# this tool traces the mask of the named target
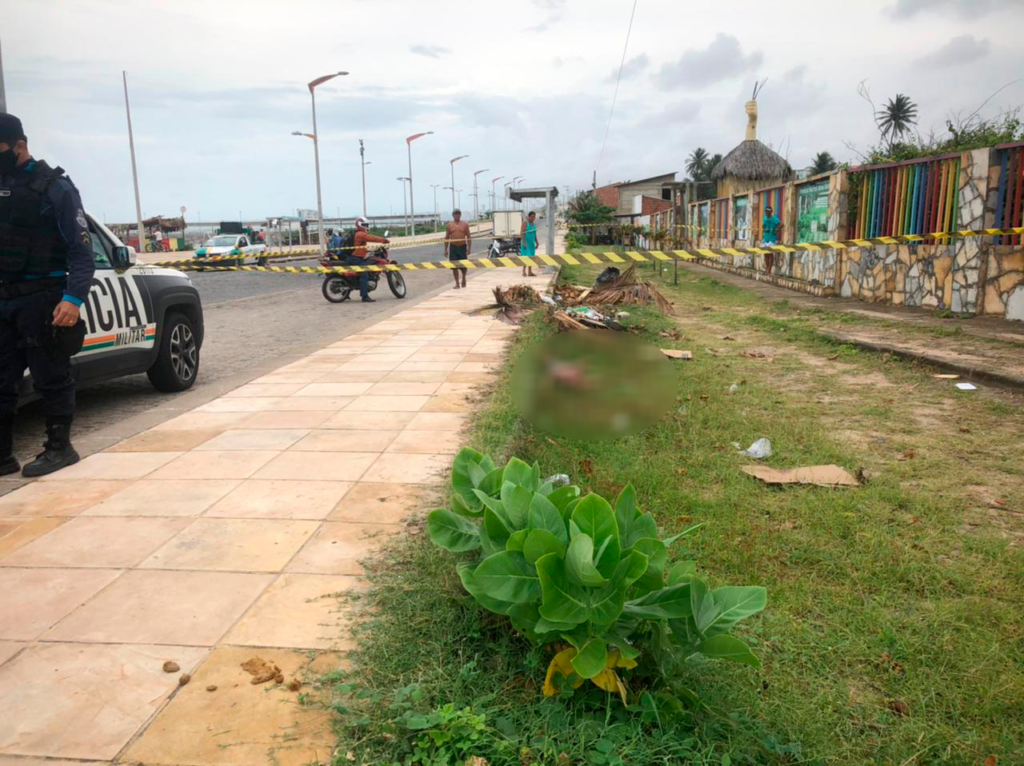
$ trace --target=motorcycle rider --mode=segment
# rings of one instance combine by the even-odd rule
[[[352,253],[344,253],[345,263],[351,265],[364,265],[367,257],[367,243],[374,243],[389,244],[389,239],[372,235],[368,231],[369,221],[363,217],[358,217],[355,222],[354,246]],[[362,302],[376,302],[369,295],[368,285],[369,281],[369,273],[363,270],[359,275],[359,289]]]

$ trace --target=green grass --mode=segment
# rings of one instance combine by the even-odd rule
[[[515,454],[609,497],[630,481],[667,535],[700,521],[707,524],[689,543],[701,568],[716,582],[765,585],[769,608],[737,631],[763,659],[761,669],[707,664],[693,669],[686,681],[708,707],[662,729],[624,711],[596,689],[571,699],[544,700],[539,692],[547,659],[510,631],[505,620],[479,610],[461,591],[451,555],[433,547],[423,534],[401,539],[375,564],[352,671],[340,687],[339,750],[369,764],[400,762],[411,736],[399,718],[405,710],[432,711],[449,702],[485,713],[487,733],[477,753],[493,764],[721,764],[725,755],[735,764],[978,764],[991,754],[1010,764],[1024,751],[1024,556],[1019,521],[977,508],[980,485],[1018,511],[1024,499],[1019,401],[990,395],[959,396],[910,363],[835,345],[801,323],[781,322],[775,314],[792,309],[768,304],[741,289],[681,273],[680,286],[663,289],[678,304],[683,341],[658,336],[672,321],[646,309],[629,307],[633,331],[663,347],[692,349],[694,360],[677,364],[678,403],[662,422],[638,435],[612,442],[582,443],[538,433],[517,416],[503,376],[476,417],[469,444],[502,460]],[[746,446],[761,435],[770,437],[776,454],[766,462],[778,467],[832,463],[874,472],[871,482],[847,492],[808,487],[771,488],[742,475],[732,441]],[[774,362],[708,354],[704,348],[766,346],[779,349]],[[518,333],[510,359],[553,330],[535,314]],[[598,269],[573,269],[563,275],[567,281],[586,283]],[[410,684],[419,699],[408,703]]]

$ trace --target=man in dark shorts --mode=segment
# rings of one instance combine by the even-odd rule
[[[454,262],[468,259],[471,251],[471,237],[469,224],[461,220],[461,213],[460,209],[454,209],[452,216],[452,221],[447,224],[444,243],[445,259]],[[461,287],[466,288],[467,269],[462,267],[452,269],[455,282],[455,290],[460,288],[459,276],[461,272]]]

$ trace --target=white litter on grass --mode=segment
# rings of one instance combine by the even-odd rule
[[[737,393],[739,390],[739,384],[735,383],[734,383],[728,388],[728,393],[733,394]]]
[[[747,450],[740,450],[740,444],[734,442],[733,445],[742,454],[757,459],[764,459],[771,456],[773,452],[771,443],[769,439],[763,437],[756,440]]]
[[[955,387],[960,390],[970,391],[977,390],[977,387],[970,383],[966,383],[960,382],[962,383],[956,383]]]
[[[544,479],[544,483],[550,483],[555,487],[560,487],[569,486],[570,482],[570,477],[566,474],[555,474]]]

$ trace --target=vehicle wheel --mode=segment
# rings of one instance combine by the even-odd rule
[[[322,292],[326,300],[333,303],[341,303],[349,299],[351,290],[342,277],[327,277],[322,284]]]
[[[405,297],[407,293],[406,284],[403,275],[399,272],[394,272],[388,271],[386,277],[389,288],[395,297],[401,299]]]
[[[256,261],[256,265],[262,267],[266,266],[267,262],[267,256],[259,256]]]
[[[147,372],[150,381],[158,390],[166,392],[179,392],[189,389],[194,383],[198,373],[199,361],[199,350],[192,321],[181,313],[169,313],[165,318],[157,359]]]

